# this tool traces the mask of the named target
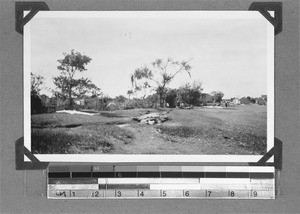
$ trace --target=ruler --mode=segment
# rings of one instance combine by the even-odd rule
[[[241,166],[232,166],[228,167],[222,166],[114,166],[80,165],[78,166],[49,166],[48,170],[47,185],[47,197],[50,199],[131,199],[172,198],[179,198],[190,199],[194,198],[201,199],[275,199],[275,171],[274,167],[264,166],[255,167]]]

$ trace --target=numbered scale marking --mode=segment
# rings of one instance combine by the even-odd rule
[[[181,167],[181,171],[168,171],[164,168],[165,171],[152,172],[147,175],[156,175],[152,177],[140,177],[137,175],[144,171],[126,171],[130,173],[111,171],[113,172],[95,170],[95,167],[90,167],[91,172],[81,167],[75,168],[62,169],[58,167],[49,169],[48,176],[48,182],[47,186],[48,198],[53,199],[125,199],[136,198],[140,199],[159,198],[180,198],[231,199],[275,199],[275,188],[274,167],[206,167],[194,168],[193,172],[189,166],[189,171],[182,171],[183,167]],[[173,174],[179,175],[182,177],[171,177]]]

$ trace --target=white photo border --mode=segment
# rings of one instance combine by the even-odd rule
[[[267,22],[267,95],[268,99],[267,110],[267,153],[274,145],[274,103],[275,99],[274,94],[275,89],[274,84],[274,46],[275,41],[274,26],[262,15],[257,11],[40,11],[32,18],[41,17],[53,17],[57,18],[82,16],[90,18],[101,16],[106,16],[114,13],[121,16],[124,14],[129,14],[133,17],[137,17],[137,14],[147,16],[147,15],[151,16],[153,12],[160,15],[166,13],[176,13],[183,16],[185,16],[187,12],[192,17],[199,14],[206,17],[215,18],[219,17],[226,18],[233,18],[246,19],[248,18],[261,19]],[[37,159],[42,162],[88,162],[111,163],[196,163],[218,163],[222,162],[227,163],[235,163],[256,162],[261,159],[264,155],[144,155],[110,154],[34,154]],[[23,27],[23,61],[24,115],[24,146],[31,152],[31,121],[30,98],[30,72],[31,68],[30,31],[30,21]],[[273,162],[273,157],[268,161],[269,162]],[[24,16],[27,11],[24,11]]]

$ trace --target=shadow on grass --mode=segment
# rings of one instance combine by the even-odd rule
[[[88,136],[76,134],[69,134],[65,132],[56,130],[35,130],[33,129],[31,134],[32,144],[32,152],[35,154],[59,154],[82,153],[86,153],[87,150],[102,153],[106,153],[113,149],[113,146],[107,139],[94,136]]]
[[[55,124],[39,125],[34,124],[30,126],[32,127],[30,128],[39,129],[54,128],[75,128],[83,125],[81,124],[69,124],[63,125],[59,124]]]
[[[120,118],[125,116],[116,113],[110,112],[100,112],[100,115],[105,117],[114,118]]]
[[[132,142],[135,137],[134,133],[132,131],[121,128],[115,125],[118,124],[123,124],[125,123],[112,122],[112,124],[99,125],[97,126],[90,125],[83,127],[87,130],[96,132],[99,135],[104,136],[108,138],[114,138],[123,141],[124,144],[128,144]]]
[[[183,137],[183,138],[192,137],[200,135],[204,134],[203,133],[203,129],[199,128],[199,127],[181,126],[161,126],[156,129],[158,129],[160,133],[174,136]]]
[[[244,148],[254,153],[262,155],[266,153],[267,141],[266,136],[259,136],[250,132],[244,131],[238,131],[234,130],[230,131],[219,128],[209,127],[204,128],[193,126],[185,126],[179,125],[181,126],[161,126],[156,128],[161,134],[165,134],[161,137],[164,139],[171,142],[183,142],[177,137],[184,138],[191,138],[195,137],[200,138],[206,141],[216,143],[222,143],[235,144],[236,146]]]
[[[128,124],[128,121],[122,121],[116,120],[118,121],[110,121],[105,123],[105,125],[119,125]]]

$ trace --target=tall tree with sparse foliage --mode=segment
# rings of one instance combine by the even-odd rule
[[[151,69],[146,66],[136,69],[131,76],[131,81],[132,85],[135,90],[141,90],[142,86],[144,86],[146,82],[148,87],[151,85],[150,82],[154,84],[154,88],[156,92],[159,96],[160,107],[164,107],[165,100],[165,96],[167,92],[167,87],[177,74],[181,72],[185,72],[191,77],[190,71],[192,67],[189,65],[188,61],[175,61],[169,57],[165,62],[161,59],[157,59],[151,63],[153,69]]]
[[[69,53],[63,53],[64,57],[58,60],[59,63],[58,70],[62,73],[58,76],[53,78],[55,86],[56,86],[57,90],[55,93],[56,94],[63,98],[68,99],[68,103],[66,107],[69,109],[74,109],[74,104],[73,97],[81,97],[89,91],[94,90],[99,90],[88,78],[76,78],[76,74],[87,70],[86,66],[92,59],[89,57],[73,50]]]

